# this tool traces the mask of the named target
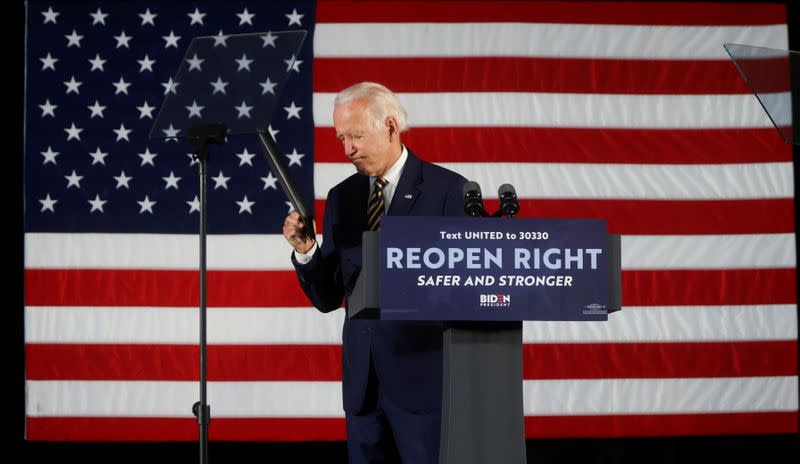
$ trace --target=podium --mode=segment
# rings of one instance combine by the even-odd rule
[[[621,239],[619,235],[605,233],[605,222],[601,220],[517,219],[506,221],[488,221],[471,218],[425,218],[388,216],[383,219],[382,232],[364,232],[362,244],[362,269],[348,303],[348,317],[414,320],[440,320],[444,322],[443,338],[442,409],[440,447],[440,464],[526,463],[523,393],[523,341],[522,320],[572,320],[605,321],[610,313],[621,309]],[[459,262],[444,264],[435,257],[459,255],[454,249],[469,242],[465,240],[425,240],[415,244],[417,239],[437,230],[441,237],[454,236],[462,230],[480,231],[482,227],[495,234],[500,224],[516,231],[548,232],[555,239],[539,242],[554,242],[564,250],[587,239],[603,251],[594,253],[598,282],[585,282],[595,276],[590,272],[578,272],[573,278],[583,280],[582,295],[596,293],[598,300],[574,311],[562,306],[574,305],[570,298],[533,290],[533,298],[526,299],[522,292],[515,294],[495,280],[493,285],[453,286]],[[386,278],[387,266],[402,266],[404,257],[399,257],[405,244],[415,245],[406,249],[420,252],[415,257],[405,256],[413,269],[394,269],[394,271],[424,271],[425,260],[421,244],[428,246],[429,264],[438,265],[439,279],[430,274],[432,287],[450,277],[448,286],[438,288],[445,297],[453,299],[454,295],[479,292],[478,312],[469,303],[474,295],[468,295],[466,304],[446,307],[439,295],[393,304],[389,311],[380,309],[390,304],[384,299],[392,291],[381,286],[382,275]],[[544,275],[536,276],[535,269],[516,269],[506,282],[558,283],[557,272],[563,272],[568,258],[577,268],[577,247],[572,247],[573,253],[564,252],[565,259],[560,260],[562,269],[547,265],[555,262],[551,255],[550,263],[539,253],[539,270],[545,269]],[[394,302],[410,292],[399,279],[392,275],[393,288],[398,281],[403,288],[389,297]],[[467,277],[483,277],[482,283],[487,284],[487,269],[480,268]],[[519,311],[505,311],[520,296],[524,307]],[[522,252],[515,252],[514,261],[522,265],[526,247]],[[488,258],[490,272],[499,261],[496,256]],[[500,263],[510,264],[510,255],[500,253],[506,261]],[[424,310],[414,311],[413,305],[425,306]],[[426,292],[425,285],[417,290],[417,295]],[[495,294],[498,288],[510,294]],[[423,275],[422,284],[429,283]],[[460,277],[459,284],[468,282]]]

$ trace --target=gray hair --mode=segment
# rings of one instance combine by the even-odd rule
[[[334,102],[334,106],[349,103],[354,101],[365,100],[373,118],[375,127],[382,127],[388,117],[393,116],[397,119],[399,131],[402,132],[408,129],[407,116],[406,111],[394,93],[383,85],[372,82],[361,82],[345,89],[338,93]]]

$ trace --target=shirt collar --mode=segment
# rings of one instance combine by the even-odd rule
[[[402,149],[401,154],[397,161],[387,170],[383,177],[389,182],[389,185],[396,186],[401,176],[403,168],[405,164],[408,157],[408,153],[406,147],[403,145],[401,145]],[[374,183],[377,177],[370,177],[370,188]]]

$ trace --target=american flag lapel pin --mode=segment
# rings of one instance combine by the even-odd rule
[[[404,198],[407,199],[412,199],[412,194],[408,193],[404,195]]]

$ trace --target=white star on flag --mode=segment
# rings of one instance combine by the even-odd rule
[[[228,189],[227,185],[227,181],[231,178],[224,176],[224,175],[222,171],[220,171],[217,177],[215,177],[211,179],[215,181],[214,191],[215,190],[220,187],[222,187],[226,189],[227,190]]]
[[[59,201],[51,198],[49,194],[49,193],[48,193],[45,199],[39,200],[39,201],[42,205],[40,212],[43,212],[47,210],[54,212],[54,205]]]
[[[47,99],[44,105],[39,105],[39,106],[42,110],[42,117],[49,115],[53,117],[55,117],[55,115],[54,110],[59,106],[55,105],[52,105],[49,100],[50,99]]]
[[[276,129],[275,130],[270,126],[272,125],[268,125],[268,130],[273,140],[277,142],[277,135],[280,131]]]
[[[57,165],[56,158],[59,154],[59,152],[53,152],[51,146],[48,146],[47,150],[41,153],[45,158],[43,164],[47,164],[48,162],[52,162],[52,164]]]
[[[63,129],[67,132],[68,136],[67,141],[75,139],[76,140],[80,141],[80,133],[84,130],[81,128],[77,128],[73,121],[70,128]]]
[[[262,95],[264,95],[268,93],[275,95],[275,93],[274,89],[277,84],[278,83],[272,83],[268,76],[266,80],[266,81],[262,83],[258,84],[263,87]]]
[[[248,106],[244,100],[243,100],[241,105],[239,106],[234,107],[238,112],[238,119],[240,119],[244,117],[250,118],[250,112],[253,108],[253,106]]]
[[[176,137],[180,131],[180,129],[174,128],[172,124],[171,123],[168,129],[163,129],[163,131],[168,140],[173,140],[177,141]]]
[[[99,196],[99,194],[97,194],[94,200],[90,200],[88,201],[91,205],[92,207],[90,211],[90,213],[94,212],[94,211],[98,210],[102,213],[104,212],[103,207],[104,204],[107,203],[107,200],[101,200]]]
[[[132,84],[125,81],[121,75],[119,82],[113,83],[111,84],[116,88],[115,95],[122,93],[128,95],[128,89],[131,85]]]
[[[156,63],[156,60],[152,60],[150,59],[148,54],[145,54],[145,57],[141,60],[137,60],[141,67],[140,68],[140,72],[144,72],[146,70],[152,72],[153,72],[152,66]]]
[[[250,65],[253,61],[252,59],[248,59],[244,53],[243,53],[241,58],[239,59],[234,60],[239,64],[238,71],[245,69],[250,72]]]
[[[262,35],[261,38],[263,41],[263,47],[265,48],[269,46],[273,47],[274,49],[276,46],[275,41],[278,37],[277,36],[272,34],[270,30],[266,35]]]
[[[130,49],[129,42],[132,38],[132,36],[127,36],[124,30],[123,30],[120,35],[116,36],[112,36],[117,42],[116,48],[125,47]]]
[[[251,214],[252,214],[252,212],[251,207],[256,203],[248,200],[247,196],[245,195],[243,200],[242,201],[238,201],[236,202],[240,207],[239,211],[239,215],[246,211],[247,212]]]
[[[214,45],[215,49],[218,45],[222,45],[223,47],[227,47],[227,36],[223,34],[223,30],[220,30],[218,34],[213,37],[215,41]]]
[[[153,214],[153,212],[152,207],[157,203],[154,201],[149,200],[149,196],[147,195],[146,195],[143,201],[137,201],[137,202],[141,207],[139,214],[143,214],[146,211],[152,214]]]
[[[82,176],[78,176],[75,170],[73,168],[71,175],[67,176],[63,176],[68,180],[68,183],[67,188],[74,186],[80,189],[80,180],[84,177]]]
[[[39,58],[41,62],[42,60],[43,66],[41,70],[51,69],[51,70],[55,71],[55,63],[60,60],[57,58],[52,57],[50,53],[48,52],[47,56],[43,58]]]
[[[268,176],[266,177],[261,177],[261,180],[264,181],[264,190],[271,188],[277,190],[276,183],[278,179],[276,178],[278,177],[273,176],[271,172],[268,172]]]
[[[250,166],[254,166],[253,165],[251,161],[255,154],[249,153],[246,147],[245,147],[243,151],[243,152],[237,154],[236,156],[240,158],[240,162],[239,166],[243,166],[245,164],[249,164]]]
[[[173,82],[173,79],[170,77],[169,81],[165,83],[161,83],[161,85],[165,88],[164,95],[166,95],[170,93],[177,95],[176,89],[180,83],[178,82]]]
[[[149,106],[148,102],[146,101],[145,101],[142,106],[135,107],[140,111],[140,119],[147,117],[151,119],[153,118],[152,111],[156,108],[153,106]]]
[[[301,27],[301,18],[305,15],[303,14],[298,14],[297,10],[293,8],[293,10],[291,14],[285,14],[285,15],[289,20],[288,26],[291,26],[292,24],[296,24]]]
[[[292,153],[286,155],[289,159],[290,161],[288,166],[291,166],[295,164],[299,166],[302,166],[301,160],[304,155],[305,154],[298,153],[296,149],[297,148],[294,148]]]
[[[155,166],[154,165],[153,159],[157,156],[157,153],[150,153],[149,151],[149,147],[147,147],[144,153],[140,153],[138,154],[142,159],[140,166],[144,166],[146,164],[150,164],[151,166]]]
[[[90,119],[96,117],[94,116],[99,116],[100,118],[104,118],[104,116],[103,112],[106,108],[106,106],[102,106],[100,105],[98,100],[95,100],[95,104],[87,107],[91,112]]]
[[[179,48],[178,47],[178,40],[180,40],[181,36],[177,36],[175,35],[173,30],[170,30],[170,34],[169,36],[165,36],[161,37],[166,41],[165,49],[171,47]]]
[[[126,141],[129,141],[128,134],[133,131],[129,129],[126,129],[123,123],[121,123],[119,129],[115,129],[113,130],[117,135],[116,141],[119,141],[123,139]]]
[[[298,66],[304,62],[301,60],[297,60],[295,55],[291,55],[293,56],[289,59],[283,60],[287,65],[287,67],[286,71],[294,70],[294,71],[299,73],[300,71]]]
[[[82,36],[77,34],[76,30],[74,29],[73,28],[72,34],[64,36],[66,37],[68,41],[67,48],[68,48],[74,45],[75,46],[79,48],[80,48],[80,40],[84,37]]]
[[[126,189],[130,189],[128,182],[133,179],[131,178],[133,177],[126,176],[123,169],[120,175],[121,176],[114,176],[114,178],[117,182],[116,189],[118,189],[124,186]]]
[[[63,83],[67,86],[67,89],[66,94],[69,94],[73,92],[76,94],[80,94],[79,89],[80,85],[82,85],[82,82],[80,82],[76,81],[74,76],[75,75],[71,76],[70,80]]]
[[[154,21],[155,17],[159,15],[155,14],[152,14],[148,8],[145,13],[139,15],[142,19],[141,27],[142,26],[146,25],[144,24],[149,24],[155,26]]]
[[[162,178],[166,183],[165,190],[167,190],[172,187],[173,187],[177,190],[179,189],[178,184],[178,183],[181,179],[181,177],[177,177],[175,176],[173,171],[170,171],[170,173],[169,177],[162,177]]]
[[[44,17],[44,24],[48,24],[46,23],[51,22],[54,24],[58,23],[57,22],[56,19],[60,12],[57,12],[53,11],[52,7],[49,7],[48,11],[46,12],[41,12]]]
[[[287,115],[287,120],[296,117],[297,119],[301,119],[300,115],[300,111],[304,107],[299,107],[295,105],[294,101],[292,101],[290,106],[288,107],[284,107],[288,114]]]
[[[198,8],[195,8],[195,9],[194,13],[190,13],[186,14],[191,18],[191,21],[190,26],[196,24],[204,25],[203,20],[204,16],[206,16],[206,13],[200,13]]]
[[[214,87],[214,90],[212,94],[213,95],[219,92],[223,94],[226,94],[226,87],[228,83],[221,80],[221,76],[219,76],[217,80],[217,81],[209,83]]]
[[[191,201],[186,201],[186,202],[190,207],[190,209],[188,213],[190,214],[196,211],[199,212],[200,207],[200,203],[197,195],[195,195],[193,200]]]
[[[93,19],[92,25],[100,24],[105,25],[105,18],[110,15],[104,14],[99,7],[95,13],[90,13],[90,15]]]
[[[202,118],[201,111],[203,110],[204,106],[199,106],[196,101],[194,99],[192,105],[188,106],[186,106],[186,108],[189,112],[188,118],[190,119],[195,116],[199,118]]]
[[[186,61],[189,63],[190,67],[189,66],[189,71],[191,71],[196,69],[198,71],[202,71],[201,66],[202,62],[206,60],[198,58],[197,54],[195,52],[194,57]]]
[[[94,59],[88,60],[91,64],[92,66],[90,71],[94,71],[98,69],[101,71],[104,71],[103,65],[108,61],[100,58],[99,54],[96,54],[96,56]]]
[[[248,8],[244,8],[244,10],[242,13],[236,14],[240,19],[239,27],[245,24],[253,25],[252,22],[252,18],[256,15],[254,14],[250,14],[247,9]]]
[[[96,151],[92,153],[91,152],[89,153],[93,160],[92,165],[92,166],[99,163],[100,164],[105,165],[105,157],[109,155],[108,154],[107,152],[102,152],[98,146],[96,150]]]

